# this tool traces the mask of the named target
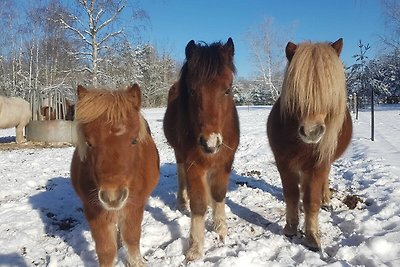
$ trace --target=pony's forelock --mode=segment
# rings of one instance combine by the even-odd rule
[[[134,112],[140,110],[136,103],[134,98],[128,95],[128,92],[124,90],[113,91],[103,90],[88,90],[86,94],[78,101],[76,111],[76,120],[80,123],[88,123],[93,121],[105,114],[108,122],[113,123],[123,120],[127,119],[129,115]]]
[[[85,159],[87,151],[87,146],[84,134],[82,129],[84,125],[94,121],[104,115],[107,117],[104,123],[109,124],[118,123],[128,119],[135,113],[139,113],[139,124],[140,122],[138,141],[140,143],[146,141],[149,134],[147,124],[144,118],[140,113],[140,110],[135,100],[130,96],[129,96],[127,91],[121,90],[116,91],[100,90],[90,90],[77,102],[76,115],[76,121],[78,122],[77,131],[78,139],[77,143],[78,153],[81,160]]]
[[[224,45],[220,42],[216,42],[209,45],[205,43],[201,42],[196,45],[196,47],[190,57],[184,64],[181,70],[180,76],[182,81],[186,81],[186,77],[190,72],[190,77],[192,81],[210,81],[223,72],[225,67],[228,66],[230,70],[234,73],[236,73],[236,68],[233,61],[233,56],[229,55],[229,51],[223,51]]]
[[[340,132],[346,113],[346,103],[347,95],[345,82],[344,67],[335,50],[327,43],[303,43],[298,46],[292,59],[288,64],[285,75],[280,98],[281,104],[281,108],[280,112],[282,117],[292,116],[299,118],[303,118],[313,114],[326,114],[326,132],[323,138],[318,145],[318,157],[320,162],[332,158],[336,149],[338,134]]]

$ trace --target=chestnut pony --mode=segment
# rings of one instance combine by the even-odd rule
[[[274,105],[270,113],[267,124],[267,132],[269,141],[282,182],[284,197],[286,204],[286,225],[284,229],[285,235],[290,236],[296,235],[299,222],[299,200],[302,195],[305,217],[305,245],[314,251],[321,250],[318,221],[319,211],[321,204],[328,204],[330,200],[330,194],[328,178],[332,163],[342,154],[350,143],[352,132],[352,120],[346,104],[346,93],[344,69],[339,56],[344,42],[340,39],[333,43],[304,43],[297,45],[289,42],[286,47],[286,56],[288,60],[281,95]]]
[[[134,84],[126,90],[113,91],[99,90],[88,90],[78,85],[78,96],[76,118],[78,122],[79,136],[78,145],[73,155],[71,166],[71,174],[72,184],[83,205],[84,212],[92,233],[100,266],[113,266],[116,258],[118,246],[118,239],[127,249],[128,261],[131,266],[144,266],[140,253],[139,245],[144,207],[149,196],[158,182],[159,172],[159,161],[158,152],[154,143],[147,123],[140,113],[141,93],[138,85]]]
[[[222,241],[227,233],[227,228],[225,212],[225,197],[234,156],[239,142],[239,126],[238,117],[232,94],[232,83],[235,71],[233,60],[234,54],[234,44],[230,37],[226,44],[216,43],[208,44],[196,44],[193,40],[188,43],[185,50],[186,60],[181,70],[180,79],[169,89],[168,104],[164,119],[164,133],[169,143],[174,149],[177,163],[178,183],[177,201],[179,209],[186,209],[189,201],[191,214],[190,247],[186,254],[186,260],[192,260],[200,258],[203,253],[205,222],[205,213],[210,202],[213,212],[214,229]]]

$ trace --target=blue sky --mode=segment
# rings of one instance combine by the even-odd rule
[[[273,25],[283,29],[296,25],[287,41],[299,42],[308,40],[315,41],[334,41],[341,37],[344,39],[344,47],[342,53],[342,60],[347,66],[356,62],[351,56],[359,52],[358,41],[360,40],[371,45],[369,55],[370,59],[378,52],[380,44],[378,36],[384,34],[384,20],[380,0],[304,0],[300,1],[278,0],[213,0],[141,0],[138,5],[146,11],[150,18],[147,29],[141,33],[143,40],[154,44],[159,48],[171,52],[173,57],[180,61],[184,61],[184,49],[189,40],[210,42],[217,41],[226,41],[229,36],[233,38],[235,45],[235,61],[239,77],[251,77],[255,72],[249,51],[249,45],[246,39],[246,33],[260,24],[267,17],[273,18]],[[281,51],[284,53],[284,46]]]

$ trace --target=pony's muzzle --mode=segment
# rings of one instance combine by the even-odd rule
[[[125,188],[121,188],[113,190],[106,190],[100,189],[98,193],[98,197],[103,207],[108,210],[118,210],[122,208],[126,202],[129,192],[128,188],[124,187]]]
[[[199,138],[199,144],[204,152],[208,154],[213,154],[218,152],[223,142],[222,135],[218,133],[211,133],[207,138],[202,135]]]
[[[314,144],[319,142],[322,138],[324,134],[326,129],[325,124],[314,124],[312,125],[301,125],[298,130],[299,135],[303,142],[304,142],[308,144]]]

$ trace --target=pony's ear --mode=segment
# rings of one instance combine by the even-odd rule
[[[333,43],[331,43],[331,45],[336,51],[338,55],[339,57],[341,52],[342,51],[343,45],[343,40],[344,39],[340,38],[338,40]]]
[[[231,56],[234,56],[234,45],[233,41],[231,37],[229,37],[225,45],[224,46],[226,50],[227,48],[227,50]]]
[[[286,56],[289,62],[290,61],[291,61],[294,55],[297,48],[297,45],[291,42],[288,42],[285,50]]]
[[[194,51],[196,47],[195,41],[194,40],[190,40],[192,41],[189,41],[185,49],[185,55],[187,60],[189,60]]]
[[[141,103],[141,91],[139,85],[136,83],[134,83],[134,84],[128,87],[127,91],[129,94],[134,100],[134,104],[136,109],[140,109]]]
[[[77,92],[78,98],[79,100],[83,98],[87,93],[88,91],[84,86],[80,85],[78,85],[77,88]]]

